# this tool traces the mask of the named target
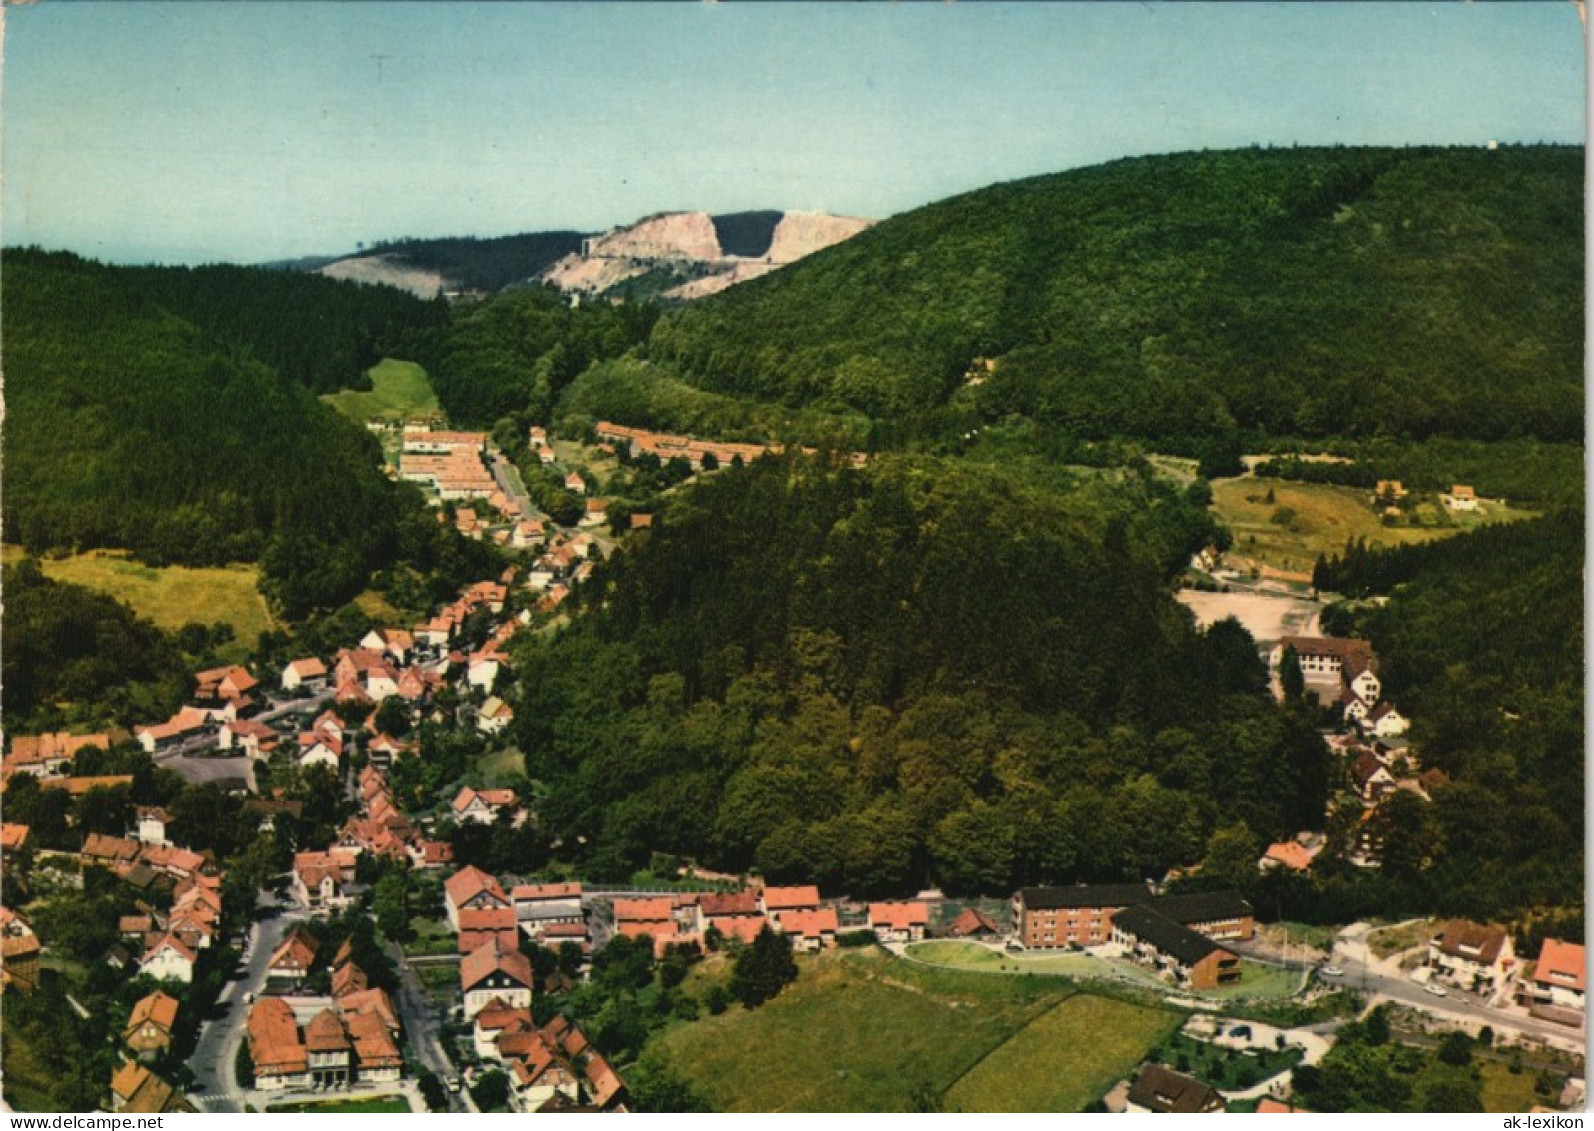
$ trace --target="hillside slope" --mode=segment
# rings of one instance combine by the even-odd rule
[[[955,397],[987,420],[1020,413],[1082,437],[1133,436],[1180,445],[1243,428],[1298,435],[1455,434],[1488,439],[1518,433],[1566,440],[1582,437],[1582,149],[1528,147],[1500,149],[1338,149],[1212,152],[1136,159],[994,186],[902,214],[776,274],[675,313],[655,329],[649,355],[706,390],[789,403],[856,408],[882,419],[930,409]]]
[[[34,550],[126,546],[148,562],[205,565],[260,558],[270,581],[291,583],[300,603],[329,603],[357,590],[372,567],[395,551],[396,504],[373,439],[318,402],[312,392],[249,358],[242,348],[208,336],[125,285],[119,272],[63,254],[19,253],[8,256],[4,303],[6,394],[4,526],[6,538]]]

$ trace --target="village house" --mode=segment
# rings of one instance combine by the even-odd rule
[[[517,885],[511,889],[511,899],[517,921],[528,935],[534,935],[538,930],[551,924],[586,924],[582,899],[583,889],[580,881],[570,882]]]
[[[775,928],[790,938],[794,950],[812,953],[835,945],[835,936],[839,928],[838,916],[834,907],[809,910],[791,910],[779,912],[775,917]]]
[[[396,628],[376,628],[368,632],[359,642],[362,649],[371,650],[386,656],[399,665],[406,665],[415,645],[413,636],[410,632]]]
[[[924,938],[929,926],[929,908],[924,902],[879,902],[868,905],[868,925],[881,943],[918,941]]]
[[[1112,916],[1112,941],[1123,947],[1131,959],[1169,978],[1177,985],[1196,990],[1212,989],[1239,981],[1241,973],[1239,956],[1207,937],[1144,904],[1123,908]]]
[[[193,1113],[197,1110],[181,1093],[137,1061],[124,1061],[113,1075],[110,1084],[110,1109],[113,1113],[136,1114]]]
[[[32,993],[39,984],[40,957],[41,945],[30,925],[20,915],[0,905],[0,987],[7,989],[15,988],[22,993]]]
[[[254,720],[235,720],[224,723],[218,731],[217,745],[220,750],[237,750],[254,759],[260,760],[268,758],[280,747],[280,736],[270,725]]]
[[[466,910],[481,910],[512,907],[511,900],[496,878],[474,866],[466,866],[449,877],[444,886],[446,916],[450,925],[457,933],[460,929],[460,912]]]
[[[168,845],[167,826],[171,819],[165,809],[152,806],[140,806],[135,808],[135,837],[142,843],[148,845]]]
[[[1293,648],[1307,686],[1326,702],[1339,701],[1349,705],[1352,699],[1359,700],[1365,709],[1378,701],[1382,686],[1376,674],[1377,659],[1368,640],[1287,635],[1281,638],[1269,652],[1269,667],[1276,672],[1281,666],[1286,649]]]
[[[1531,977],[1519,980],[1517,992],[1519,1004],[1526,1005],[1534,1016],[1578,1027],[1584,1025],[1586,1008],[1586,954],[1585,945],[1547,938],[1543,943]]]
[[[184,983],[191,983],[193,979],[193,969],[198,956],[194,948],[184,942],[173,933],[168,932],[153,942],[139,961],[139,972],[158,980],[168,979]]]
[[[294,857],[292,888],[295,899],[303,906],[313,908],[340,909],[349,905],[351,898],[345,887],[353,881],[357,855],[344,849],[334,849],[324,852],[301,852]]]
[[[1226,1106],[1222,1095],[1211,1087],[1192,1077],[1173,1071],[1158,1064],[1147,1064],[1142,1066],[1128,1092],[1127,1111],[1131,1113],[1209,1113],[1222,1112]]]
[[[5,759],[4,768],[7,778],[13,773],[25,773],[40,778],[61,776],[69,772],[71,763],[78,752],[85,749],[109,750],[109,736],[102,734],[74,735],[62,732],[30,736],[12,736],[10,750]]]
[[[123,1032],[123,1041],[139,1060],[153,1059],[170,1047],[179,1006],[177,999],[161,991],[156,991],[139,1000],[133,1007],[129,1021]]]
[[[529,959],[517,949],[505,947],[496,940],[462,957],[460,964],[461,988],[465,1020],[471,1020],[496,998],[511,1008],[530,1008],[533,991],[533,975]]]
[[[307,978],[314,966],[318,945],[315,938],[301,928],[295,928],[279,946],[268,961],[267,974],[268,981],[283,986],[297,986]]]
[[[1112,915],[1123,908],[1146,901],[1152,895],[1146,885],[1124,884],[1081,885],[1022,888],[1014,895],[1012,916],[1017,940],[1028,949],[1100,945],[1111,940]]]
[[[339,1088],[357,1084],[387,1083],[401,1079],[403,1062],[396,1038],[396,1029],[383,1015],[392,1015],[391,1002],[380,1007],[381,991],[358,991],[330,1004],[327,999],[311,999],[303,1006],[308,1016],[303,1023],[287,1000],[279,997],[263,997],[252,1006],[248,1020],[248,1046],[256,1077],[255,1088],[264,1091],[304,1088]]]
[[[1315,848],[1309,848],[1298,839],[1287,841],[1269,844],[1258,864],[1259,870],[1264,872],[1281,868],[1291,871],[1302,872],[1308,869],[1322,849],[1322,841],[1318,842]]]
[[[6,822],[0,824],[0,865],[5,862],[6,857],[11,857],[32,847],[31,829],[28,825],[17,823]]]
[[[208,733],[213,728],[210,713],[197,707],[186,705],[164,723],[134,728],[134,734],[146,753],[151,755]]]
[[[1430,940],[1428,950],[1428,964],[1433,977],[1465,990],[1492,997],[1505,987],[1514,970],[1514,950],[1510,936],[1504,927],[1457,920],[1449,923],[1444,931]]]
[[[490,696],[482,705],[477,714],[476,725],[478,730],[487,734],[500,734],[514,721],[514,709],[504,700],[496,696]]]
[[[791,887],[764,887],[760,893],[760,909],[768,918],[785,911],[810,911],[819,909],[821,899],[818,887],[814,885],[803,885]]]
[[[1407,733],[1411,723],[1392,704],[1386,701],[1364,712],[1360,721],[1365,730],[1369,731],[1378,738],[1397,738]]]
[[[1475,512],[1478,508],[1479,503],[1474,486],[1461,484],[1454,484],[1448,494],[1442,496],[1442,501],[1448,509],[1458,512]]]
[[[697,905],[697,931],[704,934],[711,928],[717,930],[723,937],[736,939],[744,943],[750,943],[767,923],[760,906],[759,893],[750,889],[726,894],[703,894]]]
[[[280,679],[280,685],[284,691],[314,694],[326,690],[329,680],[329,672],[323,661],[314,657],[292,660],[283,668]]]
[[[998,924],[988,915],[976,908],[967,908],[956,917],[950,927],[951,936],[958,938],[987,938],[996,936],[1001,932]]]
[[[254,705],[252,694],[258,686],[258,680],[243,666],[232,665],[227,667],[198,672],[195,676],[196,684],[195,699],[196,703],[216,705],[230,704],[241,713],[245,709]]]
[[[613,910],[615,934],[629,938],[648,937],[651,941],[656,954],[662,955],[668,945],[697,940],[691,931],[683,929],[683,925],[676,917],[682,906],[675,897],[654,897],[652,898],[619,899],[613,900]],[[695,918],[696,908],[692,907],[682,912]]]
[[[468,786],[462,788],[452,802],[450,808],[456,823],[493,824],[504,813],[516,814],[519,809],[519,799],[514,790],[508,789],[477,790]]]

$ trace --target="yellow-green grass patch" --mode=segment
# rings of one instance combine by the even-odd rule
[[[1371,546],[1395,546],[1447,537],[1487,523],[1532,517],[1533,512],[1495,503],[1486,504],[1474,514],[1452,514],[1429,503],[1413,503],[1397,525],[1387,525],[1371,503],[1371,493],[1358,488],[1260,478],[1236,478],[1213,482],[1213,509],[1235,537],[1230,556],[1292,574],[1309,576],[1318,556],[1338,554],[1349,539],[1363,539]],[[1409,525],[1409,513],[1414,512],[1426,525]]]
[[[1493,1061],[1487,1061],[1480,1064],[1482,1106],[1485,1112],[1496,1113],[1528,1112],[1533,1106],[1544,1102],[1535,1092],[1537,1073],[1527,1069],[1513,1075],[1506,1064]]]
[[[1064,998],[1064,987],[1050,980],[1002,978],[924,968],[875,951],[847,951],[800,959],[801,976],[777,997],[752,1011],[734,1005],[724,1014],[673,1027],[657,1039],[644,1056],[669,1068],[702,1092],[716,1110],[752,1112],[799,1111],[907,1111],[926,1095],[938,1096],[989,1052]]]
[[[1110,964],[1088,953],[1009,952],[998,951],[975,943],[937,940],[914,944],[905,950],[908,957],[919,962],[964,969],[1017,974],[1058,975],[1077,977],[1108,977],[1114,973]]]
[[[70,1110],[52,1091],[58,1080],[40,1063],[36,1053],[18,1028],[8,1024],[3,1027],[3,1043],[0,1047],[3,1058],[4,1098],[13,1110],[25,1112],[49,1112]]]
[[[268,1106],[267,1112],[332,1114],[337,1113],[409,1113],[413,1110],[405,1097],[392,1095],[317,1102],[307,1102]]]
[[[489,779],[499,779],[512,776],[523,776],[525,772],[525,755],[516,747],[507,747],[488,754],[481,759],[478,765],[480,772]]]
[[[943,1100],[944,1110],[968,1112],[1076,1112],[1104,1094],[1117,1081],[1130,1074],[1148,1053],[1181,1025],[1186,1015],[1086,994],[1071,997],[1030,1024],[990,1054],[949,1089]]]
[[[441,409],[424,368],[415,363],[386,358],[368,371],[373,387],[368,391],[344,390],[320,398],[341,414],[359,424],[370,422],[401,423],[406,420],[435,418],[441,414]]]
[[[260,633],[276,625],[258,588],[259,572],[257,566],[238,564],[214,568],[152,567],[133,560],[123,551],[96,550],[63,558],[40,558],[40,565],[46,577],[108,593],[163,629],[175,630],[193,621],[207,625],[224,621],[232,626],[235,640],[217,651],[223,660],[241,660],[255,647]],[[7,561],[21,554],[14,547],[7,547]]]

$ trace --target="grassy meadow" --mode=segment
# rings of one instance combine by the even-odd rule
[[[385,359],[369,371],[373,388],[368,391],[343,390],[320,398],[338,412],[356,423],[401,423],[406,420],[441,416],[441,408],[424,369],[415,363],[393,359]]]
[[[39,559],[42,570],[52,580],[75,584],[110,594],[162,628],[173,631],[192,621],[207,624],[225,622],[233,626],[234,641],[218,650],[223,660],[241,660],[253,647],[261,631],[277,627],[258,588],[259,571],[255,565],[236,564],[217,568],[153,567],[137,562],[119,551],[97,550],[67,557]],[[23,556],[19,548],[7,545],[3,559],[9,563]]]
[[[1420,501],[1409,506],[1400,525],[1386,525],[1369,501],[1370,493],[1359,488],[1261,478],[1235,478],[1213,482],[1213,509],[1235,537],[1229,561],[1254,565],[1309,581],[1317,556],[1339,554],[1349,539],[1359,538],[1374,546],[1388,546],[1427,541],[1460,533],[1486,523],[1531,517],[1533,513],[1495,502],[1485,503],[1473,514],[1451,514],[1435,502]],[[1408,524],[1413,515],[1421,525]]]
[[[921,966],[873,950],[832,952],[801,960],[802,975],[778,997],[753,1012],[734,1006],[724,1014],[673,1028],[661,1036],[644,1055],[685,1078],[721,1111],[919,1111],[932,1101],[946,1110],[1077,1110],[1103,1093],[1181,1022],[1182,1014],[1081,994],[1055,977],[999,977]]]
[[[1107,1091],[1141,1062],[1147,1051],[1174,1032],[1184,1021],[1183,1013],[1144,1007],[1106,998],[1082,994],[1067,999],[1017,1033],[954,1083],[943,1098],[945,1111],[985,1112],[1077,1112]]]

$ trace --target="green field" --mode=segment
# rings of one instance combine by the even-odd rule
[[[1245,960],[1240,963],[1241,977],[1239,982],[1212,990],[1202,991],[1198,996],[1224,999],[1262,997],[1287,997],[1293,994],[1301,982],[1301,972]]]
[[[1065,986],[1050,979],[1002,978],[924,968],[876,951],[848,951],[801,960],[802,974],[774,1000],[751,1012],[736,1005],[722,1015],[680,1025],[661,1035],[644,1054],[687,1080],[720,1111],[907,1111],[928,1097],[937,1098],[986,1055],[1065,998]]]
[[[68,1110],[67,1106],[57,1099],[53,1091],[56,1081],[48,1069],[40,1064],[36,1055],[19,1030],[10,1025],[5,1025],[0,1050],[3,1054],[4,1099],[13,1110],[25,1112],[48,1112]]]
[[[489,780],[489,784],[507,777],[525,775],[525,759],[523,754],[518,748],[510,746],[487,754],[478,762],[478,769]]]
[[[221,660],[241,661],[254,646],[260,633],[276,626],[258,589],[258,567],[238,564],[220,568],[152,567],[133,560],[120,551],[97,550],[60,559],[40,558],[40,564],[46,577],[109,593],[164,629],[173,630],[192,622],[210,624],[221,621],[233,626],[235,640],[218,651]],[[8,563],[21,556],[19,548],[7,546],[4,557]]]
[[[394,359],[385,359],[369,371],[373,388],[368,391],[345,390],[322,396],[322,400],[344,416],[360,424],[371,422],[392,423],[440,416],[441,410],[426,373],[418,364]]]
[[[1534,513],[1488,502],[1475,514],[1448,515],[1435,505],[1423,504],[1413,508],[1429,526],[1386,526],[1369,503],[1370,493],[1358,488],[1260,478],[1237,478],[1213,482],[1213,510],[1232,532],[1235,541],[1228,559],[1239,564],[1251,563],[1308,580],[1318,555],[1341,553],[1348,539],[1361,537],[1371,546],[1389,546],[1440,539],[1487,523],[1528,518]],[[1282,511],[1294,512],[1288,524],[1274,520],[1286,518]],[[1274,501],[1266,501],[1270,490]]]
[[[405,1097],[386,1095],[338,1101],[300,1103],[268,1106],[267,1112],[332,1114],[337,1113],[411,1113],[412,1109]]]
[[[1484,1111],[1494,1113],[1528,1112],[1533,1106],[1546,1102],[1534,1092],[1537,1074],[1529,1069],[1512,1075],[1507,1065],[1493,1061],[1479,1063],[1481,1079],[1481,1095]]]
[[[1077,1112],[1131,1072],[1151,1049],[1181,1026],[1185,1015],[1083,994],[1064,1001],[988,1055],[948,1090],[942,1103],[946,1111],[987,1112]]]
[[[975,943],[952,941],[929,941],[912,945],[907,951],[911,959],[936,965],[994,972],[1056,975],[1078,977],[1110,977],[1114,972],[1113,967],[1105,961],[1087,953],[1059,953],[1001,952]]]

